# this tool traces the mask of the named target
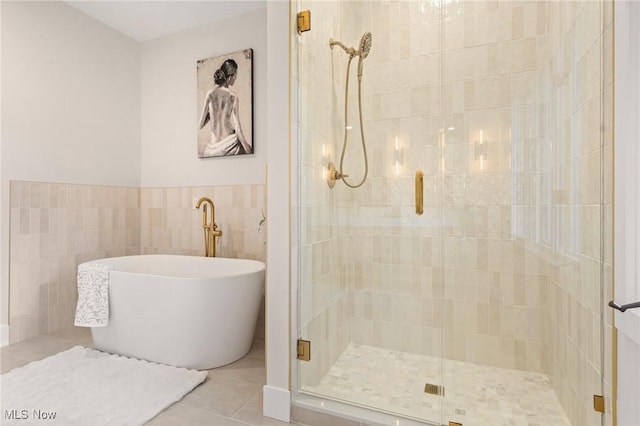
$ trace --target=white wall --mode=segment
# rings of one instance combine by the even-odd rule
[[[619,332],[618,335],[618,396],[617,406],[618,412],[618,426],[635,426],[640,424],[640,396],[640,365],[640,345],[634,340],[629,338],[623,333]]]
[[[290,366],[291,352],[289,328],[292,320],[290,306],[291,289],[290,264],[291,243],[290,238],[291,220],[290,211],[290,138],[289,127],[290,123],[289,38],[291,27],[289,16],[289,2],[273,1],[268,3],[267,14],[268,35],[267,39],[269,54],[267,78],[269,103],[268,118],[268,137],[270,145],[268,161],[267,209],[268,225],[266,291],[265,347],[266,361],[266,384],[263,389],[263,415],[283,421],[290,422]]]
[[[4,207],[3,207],[8,200],[8,187],[2,178],[2,139],[1,135],[2,123],[2,102],[0,102],[0,347],[7,345],[9,341],[8,318],[9,312],[8,308],[9,304],[8,291],[8,280],[5,280],[5,274],[8,273],[8,256],[4,256],[4,253],[8,253],[9,244],[8,238],[3,238],[9,234],[5,234],[5,220],[8,227],[8,219],[5,214]],[[0,53],[0,82],[2,81],[2,59]],[[2,20],[2,3],[0,3],[0,28]],[[0,29],[0,46],[2,45],[2,32]],[[2,86],[0,83],[0,100],[2,99]]]
[[[0,294],[2,301],[0,323],[7,324],[9,213],[8,180],[20,180],[125,186],[140,186],[140,75],[139,44],[64,3],[63,2],[2,2],[2,77],[1,182],[2,186],[1,231],[2,284]]]
[[[615,2],[615,147],[614,154],[615,170],[614,185],[615,199],[614,220],[615,224],[614,247],[614,271],[615,281],[614,300],[621,305],[640,301],[640,282],[638,278],[640,272],[638,240],[640,239],[640,172],[637,167],[640,156],[638,141],[640,134],[640,85],[636,79],[640,70],[640,55],[638,49],[640,38],[640,5],[636,2]],[[631,426],[640,424],[640,332],[640,313],[637,308],[624,312],[615,312],[615,325],[618,330],[617,408],[618,412],[618,426]]]
[[[141,126],[142,160],[141,181],[142,187],[167,187],[204,185],[265,184],[265,167],[267,160],[267,87],[266,83],[267,53],[267,29],[266,8],[241,16],[146,42],[141,45]],[[234,157],[199,159],[197,155],[197,135],[200,107],[197,103],[196,79],[196,64],[198,60],[233,52],[253,47],[254,52],[253,65],[253,130],[254,154]]]
[[[3,126],[2,130],[4,174],[11,179],[134,186],[139,184],[140,153],[139,148],[139,48],[136,42],[61,2],[3,2],[2,30],[3,34],[2,56]]]

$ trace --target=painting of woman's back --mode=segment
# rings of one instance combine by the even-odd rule
[[[252,49],[247,49],[242,51],[198,61],[197,71],[198,75],[198,100],[200,116],[198,126],[199,130],[198,139],[198,154],[200,158],[247,154],[253,153],[252,124]]]

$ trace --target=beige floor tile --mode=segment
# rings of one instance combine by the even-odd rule
[[[271,418],[263,417],[262,413],[263,405],[263,393],[261,391],[256,395],[232,417],[235,419],[252,425],[261,426],[277,426],[286,425],[289,423],[282,422]]]
[[[207,380],[184,398],[180,403],[188,406],[205,410],[224,416],[231,417],[257,394],[263,387],[257,384],[223,378],[212,374]]]
[[[21,360],[4,353],[5,352],[0,352],[0,374],[6,373],[15,368],[24,366],[29,362]]]
[[[238,381],[243,381],[259,385],[264,385],[266,376],[265,367],[265,362],[264,358],[255,358],[250,355],[247,355],[242,359],[223,367],[211,370],[210,369],[209,376],[211,378],[221,378],[230,379]]]
[[[78,344],[68,340],[64,340],[48,336],[40,336],[35,338],[24,341],[7,346],[2,349],[2,353],[29,362],[42,359],[52,355],[66,350]]]
[[[256,358],[260,358],[265,359],[265,342],[263,338],[256,338],[253,343],[252,347],[250,351],[247,355],[248,356]]]
[[[53,332],[48,334],[48,336],[57,338],[73,342],[75,345],[79,345],[90,348],[94,348],[94,345],[92,337],[90,328],[84,327],[73,327]]]
[[[152,426],[240,426],[246,426],[246,424],[229,418],[220,416],[210,412],[200,409],[183,405],[178,403],[170,407],[166,410],[159,414],[145,425]]]

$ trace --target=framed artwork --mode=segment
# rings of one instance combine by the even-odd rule
[[[254,150],[252,135],[252,66],[253,48],[197,61],[197,82],[199,119],[198,128],[198,158],[233,156],[244,154],[252,154]]]

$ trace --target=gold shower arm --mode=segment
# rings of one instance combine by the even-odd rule
[[[353,47],[348,47],[341,42],[336,40],[330,39],[329,45],[330,44],[331,49],[335,45],[337,45],[341,47],[346,53],[352,56],[356,56],[356,51]]]

